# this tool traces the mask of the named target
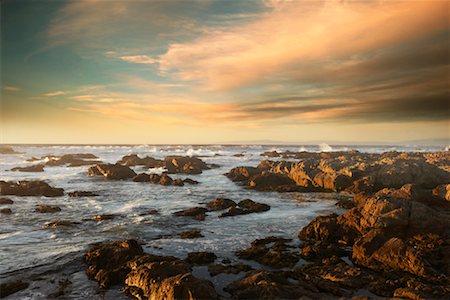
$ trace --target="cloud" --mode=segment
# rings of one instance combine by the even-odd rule
[[[59,96],[62,95],[67,94],[63,91],[55,91],[57,92],[53,92],[44,94],[44,96],[51,97]]]
[[[122,56],[119,58],[123,60],[124,61],[139,64],[155,64],[158,62],[157,60],[146,55],[133,55],[129,56]]]
[[[11,92],[15,92],[20,91],[20,88],[15,86],[7,85],[6,85],[1,88],[5,91]]]

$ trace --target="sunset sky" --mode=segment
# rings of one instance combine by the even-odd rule
[[[329,142],[388,143],[429,139],[449,139],[450,103],[450,54],[449,1],[222,1],[15,1],[1,0],[1,143],[218,143],[265,140],[305,143],[311,141]]]

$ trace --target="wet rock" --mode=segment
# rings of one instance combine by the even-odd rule
[[[238,274],[241,272],[247,272],[253,270],[251,266],[244,264],[225,265],[221,264],[217,264],[213,265],[209,265],[208,268],[209,275],[213,277],[219,274],[224,274],[222,273],[231,274]]]
[[[161,160],[155,159],[151,157],[146,156],[148,157],[140,158],[138,155],[134,154],[130,154],[132,155],[127,155],[117,162],[118,163],[127,166],[136,166],[141,165],[145,166],[149,168],[154,168],[163,166],[163,161]]]
[[[406,288],[399,288],[395,290],[393,296],[395,298],[409,299],[416,300],[423,300],[427,299],[425,295],[419,292],[412,289]]]
[[[196,264],[200,265],[213,263],[217,258],[217,257],[214,253],[210,252],[189,252],[186,261],[191,264]]]
[[[236,254],[239,258],[248,260],[252,260],[256,261],[261,264],[269,266],[274,268],[278,268],[291,267],[296,264],[299,259],[298,255],[298,251],[290,251],[290,249],[295,247],[287,245],[287,242],[291,242],[292,240],[272,236],[267,238],[254,240],[251,244],[251,246],[241,251],[236,252]]]
[[[303,297],[308,297],[305,299],[332,299],[331,295],[324,294],[313,290],[309,290],[302,286],[289,282],[285,274],[280,272],[273,272],[257,270],[250,272],[243,278],[233,282],[227,286],[224,290],[231,294],[233,299],[300,299]]]
[[[136,174],[132,169],[129,168],[129,167],[118,164],[98,164],[94,166],[89,168],[88,173],[89,176],[103,175],[104,176],[108,179],[113,179],[117,180],[130,179],[137,175]]]
[[[0,284],[0,298],[3,298],[25,289],[28,288],[29,284],[28,282],[25,282],[21,280],[15,280],[17,281],[4,282]]]
[[[237,205],[233,200],[225,198],[216,198],[216,199],[208,203],[207,204],[207,208],[208,206],[209,210],[214,211],[223,210]]]
[[[20,152],[16,152],[12,147],[8,146],[0,146],[0,154],[17,154]]]
[[[68,193],[69,197],[92,197],[99,196],[99,195],[91,191],[73,191],[75,192],[70,192]]]
[[[145,173],[141,173],[139,174],[138,174],[131,179],[135,182],[149,182],[150,180],[150,175]]]
[[[40,158],[48,160],[46,163],[47,166],[59,166],[66,165],[69,167],[75,167],[88,165],[92,165],[96,164],[101,163],[98,159],[98,157],[93,154],[85,153],[79,154],[67,154],[60,156],[47,156]]]
[[[123,284],[125,277],[130,270],[126,263],[137,256],[142,254],[143,250],[136,240],[124,240],[115,242],[96,245],[90,248],[84,256],[84,260],[88,265],[87,275],[92,280],[97,281],[100,287],[105,288],[117,284]]]
[[[51,228],[68,227],[73,227],[79,224],[80,224],[80,222],[76,222],[67,220],[58,220],[50,222],[45,225],[46,228]]]
[[[195,180],[188,178],[184,179],[183,182],[187,184],[191,184],[194,185],[199,184],[199,182]]]
[[[159,184],[164,185],[172,185],[173,181],[173,179],[167,175],[165,174],[164,174],[160,176]]]
[[[262,173],[251,177],[248,184],[250,188],[261,191],[283,191],[285,192],[290,191],[294,191],[298,190],[294,181],[286,175],[274,173]]]
[[[172,181],[172,185],[175,186],[184,186],[184,181],[181,179],[176,179]]]
[[[242,181],[247,181],[251,177],[259,173],[260,170],[256,168],[252,167],[236,167],[231,170],[227,173],[225,175],[230,179],[233,181],[237,182]]]
[[[205,219],[205,215],[208,210],[206,208],[200,207],[194,207],[192,208],[191,208],[175,212],[174,215],[177,216],[181,216],[192,217],[197,220],[199,220],[201,221]]]
[[[183,239],[192,239],[204,237],[201,233],[201,230],[199,229],[193,229],[189,230],[179,233],[178,236]]]
[[[266,204],[260,203],[258,203],[254,201],[249,199],[246,199],[241,201],[237,204],[238,206],[239,207],[231,206],[227,212],[222,213],[222,214],[218,216],[221,218],[231,216],[244,215],[252,213],[257,213],[264,212],[270,210],[270,206]]]
[[[127,293],[138,299],[190,299],[194,300],[199,299],[217,299],[218,297],[211,282],[201,279],[196,278],[191,274],[189,265],[182,261],[178,260],[170,260],[172,261],[149,262],[131,265],[131,271],[127,276],[125,281],[127,286],[125,290]]]
[[[149,177],[149,181],[152,183],[159,184],[160,182],[161,176],[157,174],[150,174]]]
[[[151,210],[144,211],[144,212],[140,214],[140,216],[149,215],[158,215],[159,213],[159,211],[155,209],[149,209]]]
[[[9,208],[2,208],[1,210],[0,208],[0,213],[3,214],[12,214],[12,210]]]
[[[66,279],[59,280],[58,285],[59,285],[58,290],[54,292],[47,295],[47,298],[52,299],[58,298],[64,295],[67,287],[72,284],[72,282],[66,278]]]
[[[3,195],[31,196],[38,196],[53,197],[62,196],[64,193],[62,188],[54,188],[49,185],[43,181],[26,181],[10,182],[0,181],[0,194]]]
[[[14,201],[8,198],[0,198],[0,205],[4,205],[13,204],[14,202]]]
[[[36,205],[35,208],[35,212],[44,213],[53,213],[60,212],[61,210],[61,208],[57,206],[45,205]]]
[[[118,216],[114,214],[98,214],[94,216],[94,220],[99,221],[105,220],[109,220],[113,219]]]
[[[23,167],[15,167],[10,170],[12,171],[29,172],[44,172],[44,165],[40,164],[36,165],[35,165]]]
[[[237,157],[243,157],[246,155],[243,153],[237,153],[239,154],[235,154],[232,156]]]
[[[449,201],[450,203],[450,184],[442,184],[444,185],[440,185],[435,188],[434,188],[432,192],[435,197],[441,200]]]
[[[317,260],[325,258],[329,258],[335,256],[342,257],[347,256],[351,256],[351,253],[350,253],[337,245],[333,243],[328,243],[324,241],[309,241],[304,243],[300,246],[301,248],[301,252],[300,254],[302,258],[309,260]]]
[[[165,166],[169,174],[181,173],[190,174],[200,174],[204,170],[210,169],[209,168],[206,163],[200,159],[196,157],[180,156],[167,156],[164,160]]]

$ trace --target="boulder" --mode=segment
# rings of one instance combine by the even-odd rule
[[[175,186],[184,186],[184,181],[181,179],[176,179],[172,181],[172,185]]]
[[[139,174],[138,174],[131,179],[135,182],[149,182],[150,180],[150,175],[145,173],[141,173]]]
[[[161,160],[155,159],[151,157],[146,156],[148,157],[140,158],[138,155],[134,154],[130,154],[132,155],[127,155],[117,162],[118,163],[127,166],[136,166],[141,165],[145,166],[149,168],[154,168],[163,166],[163,161]]]
[[[252,270],[254,269],[250,266],[245,264],[223,265],[225,264],[217,264],[213,265],[209,265],[208,268],[209,275],[213,277],[220,274],[238,274],[241,272],[247,272]]]
[[[136,176],[136,174],[133,170],[126,166],[124,166],[120,164],[97,164],[97,165],[90,168],[88,172],[88,176],[102,175],[106,177],[108,179],[121,180],[126,179],[130,179]]]
[[[186,261],[190,264],[195,264],[200,265],[213,263],[217,258],[217,257],[214,253],[210,252],[189,252]]]
[[[216,199],[208,203],[207,204],[207,208],[208,206],[209,210],[214,211],[223,210],[237,205],[233,200],[225,198],[216,198]]]
[[[199,184],[199,182],[195,180],[188,178],[187,178],[182,181],[185,183],[194,185]]]
[[[165,174],[164,174],[160,176],[159,184],[164,185],[172,185],[173,181],[173,179],[167,175]]]
[[[260,170],[254,167],[237,167],[232,169],[227,173],[225,174],[228,178],[235,182],[243,181],[247,181],[248,180],[252,177],[256,175],[260,172]]]
[[[96,245],[90,248],[84,256],[84,260],[88,265],[87,275],[92,280],[96,280],[101,288],[106,288],[116,284],[123,284],[125,277],[130,270],[126,263],[139,255],[143,254],[143,250],[136,240],[124,240],[115,242]]]
[[[169,174],[181,173],[190,174],[200,174],[204,170],[210,169],[209,168],[206,163],[200,159],[196,157],[180,156],[167,156],[164,160],[165,168],[167,169]]]
[[[200,207],[195,207],[191,208],[175,212],[174,215],[177,216],[184,216],[191,217],[197,220],[202,221],[205,219],[205,215],[208,210],[206,208]]]
[[[433,196],[441,200],[444,200],[450,202],[450,184],[442,184],[433,189],[432,194],[433,192]]]
[[[0,213],[3,214],[12,214],[12,210],[9,208],[2,208],[1,210],[0,208]]]
[[[64,193],[62,188],[54,188],[49,185],[43,181],[26,181],[10,182],[0,181],[0,194],[3,195],[31,196],[38,196],[53,197],[62,196]]]
[[[251,177],[248,184],[250,188],[261,191],[283,191],[285,192],[290,191],[294,191],[298,190],[294,181],[286,175],[282,174],[274,173],[261,173]]]

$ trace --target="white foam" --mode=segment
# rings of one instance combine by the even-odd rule
[[[333,151],[333,148],[332,147],[325,143],[321,143],[319,146],[320,150],[323,152],[329,152]]]
[[[169,171],[166,168],[162,167],[158,167],[156,168],[149,168],[148,171],[150,174],[157,174],[159,175],[164,174],[162,173]]]

